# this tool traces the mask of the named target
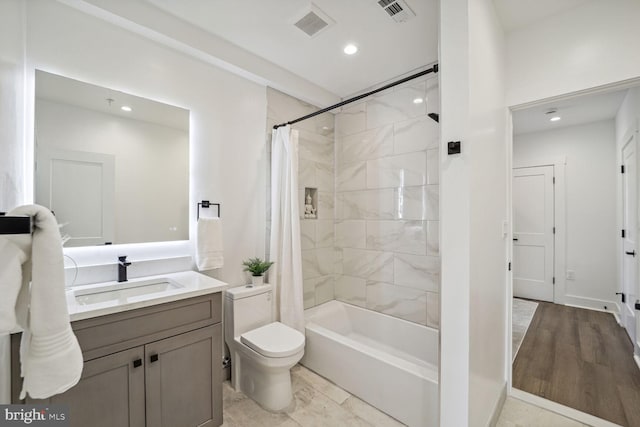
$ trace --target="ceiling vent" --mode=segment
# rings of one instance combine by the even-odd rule
[[[409,7],[404,0],[379,0],[378,3],[396,22],[403,23],[416,16],[415,14]]]
[[[310,37],[314,37],[322,31],[334,24],[335,22],[330,18],[315,5],[311,3],[311,10],[307,10],[303,16],[294,23],[294,25]]]

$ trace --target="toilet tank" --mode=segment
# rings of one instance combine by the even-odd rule
[[[225,291],[225,329],[229,332],[233,332],[232,336],[236,337],[246,332],[267,324],[272,323],[272,290],[270,285],[266,285],[254,286],[248,285],[239,287],[231,288]]]

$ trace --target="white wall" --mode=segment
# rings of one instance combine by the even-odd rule
[[[2,0],[0,4],[0,211],[8,211],[17,205],[23,199],[23,189],[22,182],[24,162],[20,145],[15,143],[23,139],[23,115],[24,47],[24,10],[25,4],[20,0]],[[0,404],[6,404],[10,402],[10,347],[9,336],[0,336]]]
[[[441,3],[440,41],[441,87],[441,242],[442,270],[441,303],[440,422],[441,426],[486,425],[495,420],[506,391],[506,347],[507,313],[506,264],[508,236],[502,235],[502,221],[507,218],[507,177],[506,110],[504,100],[504,37],[491,0],[448,0]],[[461,155],[447,156],[447,141],[462,141]]]
[[[470,252],[469,248],[470,234],[470,160],[466,139],[468,126],[469,92],[469,36],[467,24],[469,20],[468,0],[448,0],[440,2],[440,54],[439,63],[441,71],[440,82],[441,113],[440,118],[441,133],[440,142],[440,217],[441,293],[440,346],[440,425],[444,427],[455,427],[469,425],[469,320]],[[464,141],[462,153],[454,156],[447,156],[447,141]]]
[[[506,357],[507,335],[507,289],[506,285],[508,236],[503,233],[503,222],[508,218],[507,199],[508,176],[506,172],[507,159],[505,89],[505,38],[491,0],[478,1],[470,1],[469,44],[470,59],[469,124],[469,134],[463,142],[469,147],[471,159],[470,190],[470,338],[470,381],[469,426],[485,426],[495,422],[506,393],[506,374],[510,359]]]
[[[38,147],[107,154],[113,155],[115,162],[115,229],[114,244],[182,240],[189,240],[189,136],[187,131],[145,121],[135,120],[61,103],[38,99],[35,108],[35,118]],[[36,200],[40,199],[36,188]]]
[[[546,131],[515,135],[513,153],[514,167],[552,164],[560,159],[566,159],[565,173],[566,227],[566,269],[575,271],[575,280],[565,280],[565,303],[600,309],[604,308],[615,309],[617,281],[616,253],[620,239],[616,216],[616,184],[619,173],[616,148],[615,125],[613,119]],[[561,275],[566,276],[566,272],[555,271]]]
[[[23,139],[23,127],[24,53],[24,22],[23,18],[24,4],[18,0],[0,1],[0,154],[0,211],[8,211],[17,205],[23,196],[23,189],[24,159],[19,146],[15,142]]]
[[[612,1],[588,1],[578,7],[509,33],[507,39],[507,105],[515,105],[607,84],[640,76],[640,57],[635,46],[640,38],[640,26],[638,22],[640,15],[640,3],[636,0],[616,0]]]
[[[219,278],[233,284],[245,283],[246,279],[240,264],[247,257],[264,254],[265,199],[264,185],[266,102],[265,87],[199,61],[56,2],[37,0],[27,2],[27,73],[28,129],[32,129],[34,74],[36,68],[185,108],[191,111],[190,154],[190,208],[191,236],[193,242],[196,201],[204,199],[222,203],[225,246],[225,267],[213,274]],[[81,264],[112,264],[118,252],[125,251],[132,261],[153,257],[179,256],[191,253],[191,245],[163,245],[90,248],[83,252],[75,250],[74,255]],[[15,153],[24,150],[31,159],[33,134],[28,134],[24,144],[16,141]],[[26,194],[24,200],[29,202],[33,194]]]

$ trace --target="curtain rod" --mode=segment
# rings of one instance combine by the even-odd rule
[[[290,125],[300,122],[332,110],[345,105],[359,100],[382,91],[401,84],[416,78],[432,73],[438,73],[439,69],[438,64],[435,64],[432,68],[422,71],[376,89],[343,101],[333,105],[285,123],[274,125],[273,130],[283,126]]]

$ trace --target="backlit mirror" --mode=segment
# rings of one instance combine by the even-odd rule
[[[64,246],[84,246],[182,240],[188,240],[189,146],[189,111],[184,109],[45,72],[36,69],[35,87],[35,202],[51,209],[62,226],[61,233],[68,238]]]

